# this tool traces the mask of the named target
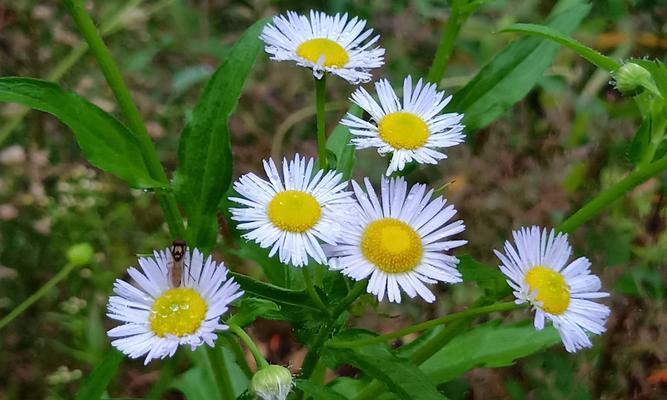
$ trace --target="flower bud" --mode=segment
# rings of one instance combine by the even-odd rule
[[[70,263],[79,266],[83,266],[91,263],[94,255],[94,251],[90,244],[86,243],[81,243],[70,247],[67,252],[67,258]]]
[[[613,75],[616,82],[616,89],[623,94],[632,96],[641,93],[647,86],[652,85],[652,78],[650,72],[643,67],[635,63],[630,62],[621,66]]]
[[[293,385],[291,372],[287,369],[278,365],[271,365],[256,372],[250,383],[250,389],[256,396],[262,400],[285,400]]]

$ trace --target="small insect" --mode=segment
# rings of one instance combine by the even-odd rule
[[[181,286],[183,276],[184,268],[184,258],[186,250],[186,243],[184,240],[180,240],[176,239],[178,240],[174,240],[170,249],[172,260],[169,272],[169,277],[172,287],[176,288]]]

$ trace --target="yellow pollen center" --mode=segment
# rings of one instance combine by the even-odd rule
[[[525,281],[529,286],[531,291],[537,291],[536,299],[542,303],[542,309],[550,314],[559,315],[566,311],[570,302],[570,289],[563,275],[552,269],[542,266],[535,266],[528,271],[525,276]]]
[[[413,113],[400,111],[402,112],[394,112],[386,115],[379,121],[378,128],[380,137],[388,144],[397,149],[404,149],[413,150],[419,148],[425,144],[429,136],[429,132],[427,124],[419,117]]]
[[[285,231],[301,233],[310,229],[320,220],[321,214],[321,208],[317,200],[310,194],[302,191],[294,190],[290,190],[277,193],[268,205],[268,217],[275,226]]]
[[[420,237],[417,232],[407,224],[394,218],[384,218],[370,223],[363,232],[360,246],[363,256],[381,270],[387,273],[402,273],[413,270],[421,261],[423,249]]]
[[[335,67],[342,68],[349,62],[349,56],[347,52],[343,47],[333,40],[322,38],[317,38],[308,40],[300,44],[297,49],[296,52],[298,56],[311,62],[317,64],[322,56],[324,57],[323,65],[326,67]]]
[[[198,292],[190,288],[174,288],[166,291],[156,299],[151,309],[150,325],[152,330],[157,336],[162,337],[167,335],[182,336],[195,333],[205,318],[207,307],[205,302]]]

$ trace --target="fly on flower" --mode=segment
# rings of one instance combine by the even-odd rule
[[[605,325],[611,310],[606,306],[590,300],[609,296],[600,290],[601,284],[600,279],[591,273],[589,260],[582,256],[568,264],[572,251],[565,234],[556,234],[554,230],[548,232],[534,226],[513,232],[514,246],[510,241],[505,242],[504,253],[494,251],[502,264],[499,269],[508,277],[507,283],[513,288],[517,304],[530,303],[535,310],[534,327],[539,330],[543,329],[545,318],[551,321],[558,330],[567,352],[573,352],[593,346],[586,332],[600,334],[605,331]]]
[[[340,123],[349,127],[351,132],[355,137],[351,140],[357,149],[374,148],[382,155],[391,153],[391,160],[386,172],[387,177],[395,171],[402,171],[410,161],[427,164],[434,164],[447,157],[440,149],[456,145],[464,141],[462,120],[464,115],[456,113],[440,113],[451,100],[451,96],[445,97],[444,92],[437,90],[435,84],[424,83],[421,78],[413,88],[411,75],[404,78],[402,103],[398,98],[389,81],[385,79],[376,82],[375,86],[379,99],[379,104],[362,86],[352,93],[351,100],[367,112],[372,118],[368,121],[348,113]]]
[[[433,302],[436,298],[426,285],[438,282],[456,283],[462,281],[457,265],[460,260],[445,252],[468,243],[464,240],[452,240],[451,237],[465,230],[463,221],[449,222],[457,212],[452,205],[446,206],[446,200],[442,197],[432,198],[433,190],[426,191],[426,185],[416,184],[409,189],[404,178],[382,179],[380,202],[368,178],[365,178],[366,194],[356,182],[352,182],[357,202],[357,217],[343,228],[339,245],[325,247],[330,258],[329,266],[356,280],[370,279],[367,286],[367,291],[377,296],[380,302],[387,293],[389,301],[400,303],[402,290],[412,298],[419,296],[428,302]]]
[[[172,259],[170,263],[169,272],[170,281],[173,288],[177,288],[181,285],[183,273],[185,268],[184,258],[185,256],[187,246],[185,241],[177,239],[173,241],[170,251],[171,257]]]
[[[349,19],[347,14],[330,16],[322,12],[310,11],[310,18],[290,11],[284,16],[277,16],[264,29],[260,37],[266,44],[265,50],[273,60],[282,61],[291,60],[302,66],[311,68],[315,77],[319,79],[326,73],[337,75],[353,84],[371,81],[370,70],[383,66],[385,49],[375,46],[379,39],[379,35],[372,37],[372,29],[364,30],[367,22],[356,17]]]
[[[171,357],[180,345],[188,345],[193,349],[203,344],[213,346],[216,338],[216,331],[227,329],[227,326],[220,323],[220,317],[228,310],[229,304],[244,294],[238,284],[231,278],[227,277],[228,271],[222,263],[217,263],[209,256],[205,261],[201,252],[196,249],[192,253],[177,243],[172,248],[154,252],[153,257],[139,257],[140,270],[130,266],[128,272],[134,284],[118,279],[114,284],[114,295],[109,298],[107,317],[124,323],[108,331],[113,346],[133,359],[145,356],[145,364],[156,358]],[[182,263],[175,263],[171,253],[180,249],[184,249]],[[173,273],[179,264],[181,273],[178,286]],[[188,273],[183,275],[183,265],[188,265]]]

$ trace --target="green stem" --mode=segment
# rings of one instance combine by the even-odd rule
[[[333,341],[326,344],[327,347],[336,348],[355,348],[388,341],[405,336],[409,334],[422,331],[465,318],[472,317],[497,312],[510,311],[521,307],[513,302],[503,302],[481,307],[469,309],[458,313],[451,314],[438,318],[409,326],[391,333],[370,338],[352,341]]]
[[[460,1],[453,1],[450,15],[446,22],[442,32],[442,36],[427,77],[428,81],[438,85],[442,79],[446,70],[448,62],[454,49],[454,45],[462,26],[469,15],[463,15],[461,11]]]
[[[309,379],[313,374],[318,364],[320,351],[335,326],[335,322],[346,309],[365,291],[366,285],[366,281],[358,281],[348,293],[331,315],[331,323],[326,325],[322,326],[307,354],[302,365],[301,372],[301,379]],[[297,399],[302,399],[305,393],[300,391],[297,395]]]
[[[68,263],[54,276],[45,284],[15,308],[0,321],[0,330],[11,322],[36,302],[46,295],[51,289],[68,276],[70,272],[74,270],[74,269],[81,264]]]
[[[237,335],[241,341],[243,341],[253,356],[256,362],[258,370],[265,368],[269,366],[269,364],[259,350],[250,336],[239,326],[235,324],[228,324],[230,331]]]
[[[205,346],[207,355],[211,366],[213,377],[222,399],[235,399],[236,397],[234,393],[230,373],[228,368],[221,348]]]
[[[310,275],[310,272],[307,266],[302,267],[303,278],[304,276],[305,287],[306,291],[311,299],[316,305],[320,309],[327,314],[330,314],[329,308],[325,305],[321,298],[318,294],[315,288],[314,284]]]
[[[317,131],[318,151],[320,169],[326,169],[328,165],[327,160],[326,142],[325,119],[326,79],[326,74],[319,79],[315,78],[316,86]]]
[[[654,115],[651,120],[650,133],[650,141],[646,150],[637,168],[642,168],[649,164],[653,159],[660,145],[663,141],[667,126],[667,118],[664,118],[660,115]]]
[[[600,193],[592,200],[564,221],[557,229],[562,232],[572,232],[598,214],[606,207],[637,186],[667,169],[667,155],[651,163],[642,168],[638,168],[623,179]]]
[[[142,154],[152,177],[162,183],[169,183],[158,157],[143,120],[133,100],[120,72],[93,21],[85,10],[81,0],[63,0],[67,8],[96,59],[121,109],[127,120],[129,128],[136,136],[142,149]],[[156,194],[163,210],[172,235],[181,238],[185,236],[184,225],[177,206],[175,198],[172,193],[158,191]]]

